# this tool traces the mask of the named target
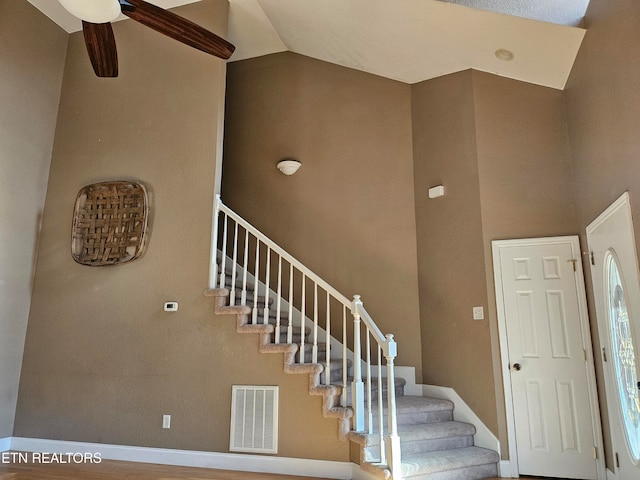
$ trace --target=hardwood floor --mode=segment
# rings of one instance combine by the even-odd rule
[[[26,464],[19,461],[7,463],[8,457],[2,457],[0,463],[0,480],[120,480],[124,479],[131,480],[309,480],[309,477],[243,472],[223,470],[172,466],[104,460],[99,463],[34,463],[30,461]],[[541,479],[534,479],[530,477],[520,477],[521,480],[562,480],[549,478]],[[497,478],[489,480],[508,480]],[[329,480],[316,478],[315,480]]]
[[[309,478],[296,476],[241,472],[224,470],[171,466],[103,460],[99,463],[74,464],[40,463],[0,463],[0,480],[120,480],[124,479],[131,480],[303,480],[309,480]]]

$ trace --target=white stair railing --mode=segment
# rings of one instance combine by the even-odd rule
[[[324,367],[324,384],[331,385],[331,371],[335,364],[341,363],[342,374],[339,381],[342,388],[340,405],[345,408],[348,403],[348,357],[353,354],[353,377],[351,381],[351,405],[354,411],[352,430],[379,436],[380,442],[379,462],[390,470],[392,479],[401,480],[400,458],[400,441],[397,430],[394,362],[397,355],[397,345],[391,334],[385,336],[371,318],[358,294],[351,301],[229,208],[222,203],[220,196],[216,194],[213,221],[211,263],[209,288],[229,288],[231,305],[251,306],[252,310],[251,323],[274,324],[274,343],[298,344],[297,363],[321,363]],[[342,351],[332,352],[331,332],[339,332]],[[348,331],[347,310],[351,313],[353,320],[353,332]],[[383,409],[383,389],[386,385],[387,409]],[[298,322],[294,327],[294,308],[300,312]],[[324,329],[324,339],[319,338],[319,329]],[[283,301],[289,306],[283,310]],[[319,325],[324,316],[324,326]],[[374,399],[373,389],[378,392]]]

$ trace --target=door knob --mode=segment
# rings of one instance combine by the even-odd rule
[[[513,369],[516,371],[520,371],[521,369],[521,365],[519,363],[515,363],[514,365],[513,363]]]

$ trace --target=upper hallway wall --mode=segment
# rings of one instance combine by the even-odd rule
[[[631,205],[635,220],[636,244],[640,241],[640,141],[637,127],[640,123],[640,97],[637,92],[640,81],[640,64],[637,59],[640,51],[640,11],[636,2],[632,0],[609,2],[605,0],[592,0],[585,18],[587,32],[565,90],[567,112],[573,160],[575,166],[578,221],[582,230],[626,190],[630,191]]]

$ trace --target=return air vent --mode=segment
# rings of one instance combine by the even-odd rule
[[[232,404],[230,442],[230,451],[260,453],[277,453],[278,429],[278,386],[232,386]]]

